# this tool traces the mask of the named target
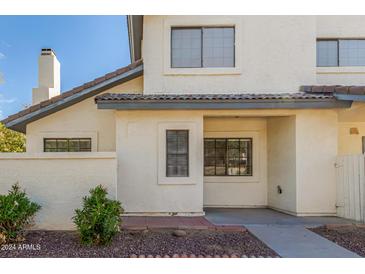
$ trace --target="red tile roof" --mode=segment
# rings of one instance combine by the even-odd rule
[[[164,102],[171,101],[182,101],[186,102],[191,101],[216,101],[220,102],[227,101],[268,100],[303,99],[332,99],[335,97],[331,94],[313,94],[302,92],[296,93],[251,93],[229,94],[150,94],[146,95],[142,94],[130,94],[108,93],[102,94],[95,97],[96,103],[121,102],[126,102],[126,103],[131,101],[136,102],[141,101],[145,102],[154,101],[152,102],[160,101]]]

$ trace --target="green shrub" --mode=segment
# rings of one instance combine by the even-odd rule
[[[32,223],[35,213],[41,208],[40,205],[30,201],[25,192],[21,190],[18,184],[14,184],[10,190],[7,195],[0,195],[0,242],[5,243],[18,241],[22,240],[25,229],[29,227]]]
[[[24,134],[11,130],[7,128],[1,123],[0,124],[0,152],[25,152],[26,148],[25,139],[26,139]]]
[[[111,200],[107,198],[107,189],[100,185],[95,188],[90,190],[90,196],[83,197],[83,208],[75,210],[76,215],[72,218],[77,227],[82,243],[86,245],[96,244],[97,245],[104,245],[110,243],[113,237],[119,230],[121,222],[121,214],[124,212],[119,201]]]

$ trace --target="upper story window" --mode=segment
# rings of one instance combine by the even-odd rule
[[[324,40],[320,39],[322,40],[317,40],[317,67],[325,67],[348,66],[365,66],[365,39],[328,39]]]
[[[91,138],[45,138],[44,141],[44,152],[91,152]]]
[[[235,50],[234,46],[235,34],[234,27],[175,27],[171,29],[171,68],[178,68],[227,67],[235,67]]]

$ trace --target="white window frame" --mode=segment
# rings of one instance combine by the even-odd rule
[[[192,122],[163,122],[158,124],[158,161],[157,159],[158,166],[157,168],[158,172],[158,184],[164,185],[169,184],[175,185],[184,184],[188,185],[197,184],[198,175],[199,173],[198,168],[202,165],[198,165],[199,157],[197,157],[198,150],[199,144],[198,146],[199,139],[197,131],[197,127],[196,123]],[[188,166],[189,172],[187,177],[166,177],[166,156],[167,158],[166,149],[166,130],[188,130],[189,134],[189,140],[188,150],[189,154],[188,159]]]
[[[165,18],[163,26],[163,59],[164,75],[233,75],[242,73],[241,62],[242,57],[241,54],[241,46],[242,18],[238,17],[214,17],[204,16],[202,17],[194,17],[190,20],[187,21],[185,17],[175,18]],[[235,27],[235,40],[234,45],[235,59],[234,61],[235,67],[209,67],[187,68],[171,68],[171,29],[174,27]]]
[[[260,180],[260,133],[253,131],[236,131],[232,132],[207,132],[204,134],[204,138],[252,138],[252,176],[204,176],[204,183],[258,183]]]
[[[338,66],[325,66],[321,67],[316,65],[316,73],[320,75],[323,74],[323,75],[330,74],[365,74],[365,66],[340,66],[339,61],[338,59]],[[316,43],[318,41],[330,41],[349,40],[365,40],[362,38],[347,38],[335,37],[337,38],[329,37],[320,37],[316,39]]]

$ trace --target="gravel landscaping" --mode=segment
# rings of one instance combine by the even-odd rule
[[[19,244],[1,246],[0,257],[127,257],[144,255],[158,256],[162,257],[167,255],[171,257],[177,254],[193,254],[206,257],[211,256],[235,255],[239,257],[244,255],[257,257],[261,256],[265,257],[269,256],[274,257],[278,256],[277,254],[248,232],[234,232],[203,230],[186,230],[186,235],[181,235],[177,236],[173,235],[174,230],[157,230],[155,231],[123,231],[118,234],[111,245],[106,247],[85,247],[80,244],[76,232],[70,231],[29,231],[24,242]]]
[[[354,225],[348,225],[344,226],[323,226],[315,228],[311,228],[310,230],[347,249],[354,252],[363,257],[365,257],[365,227],[361,227]]]

